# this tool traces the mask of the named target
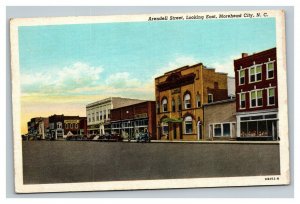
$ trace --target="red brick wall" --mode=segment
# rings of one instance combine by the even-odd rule
[[[235,76],[236,94],[236,111],[239,112],[253,111],[278,108],[278,102],[277,79],[277,70],[276,51],[276,47],[268,50],[245,57],[234,61]],[[239,93],[242,92],[247,92],[255,89],[261,89],[270,87],[270,84],[273,88],[275,85],[275,106],[267,106],[267,90],[263,90],[263,107],[250,108],[250,96],[248,92],[246,95],[246,108],[241,110],[240,111],[240,107],[239,100],[240,102]],[[249,84],[249,72],[248,69],[245,73],[245,85],[239,85],[239,74],[238,70],[240,70],[241,65],[243,68],[252,66],[255,60],[255,64],[259,64],[263,63],[262,68],[262,80],[259,82]],[[274,68],[274,78],[266,80],[266,64],[263,64],[269,61],[269,57],[271,61],[275,59]]]

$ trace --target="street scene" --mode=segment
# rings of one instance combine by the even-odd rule
[[[93,102],[86,105],[86,116],[82,117],[78,116],[57,115],[55,114],[48,117],[39,117],[33,118],[27,123],[28,133],[22,136],[23,140],[63,140],[119,142],[123,141],[148,142],[155,140],[172,141],[232,141],[236,140],[241,141],[275,141],[279,140],[278,127],[277,71],[276,60],[276,47],[253,54],[242,53],[240,58],[233,61],[235,77],[229,77],[227,73],[216,72],[215,69],[205,67],[202,63],[178,68],[165,73],[155,79],[155,95],[156,101],[116,97],[110,97]]]

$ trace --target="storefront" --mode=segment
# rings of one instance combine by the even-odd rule
[[[266,113],[256,113],[244,115],[238,115],[237,118],[237,128],[238,132],[237,135],[238,139],[243,140],[279,140],[278,135],[278,113],[276,112],[270,112]]]

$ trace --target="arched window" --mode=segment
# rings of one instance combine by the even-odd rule
[[[209,93],[208,96],[208,103],[212,103],[213,101],[213,94]]]
[[[186,116],[184,120],[185,130],[185,134],[192,134],[193,132],[193,120],[191,116]]]
[[[188,92],[186,95],[185,93],[184,100],[185,109],[187,109],[191,108],[191,96]]]
[[[201,107],[201,101],[199,93],[196,97],[196,103],[198,108]]]
[[[168,103],[166,98],[165,97],[162,101],[162,110],[163,112],[167,112],[168,111],[167,106]]]
[[[173,97],[172,102],[172,112],[175,112],[175,101]]]

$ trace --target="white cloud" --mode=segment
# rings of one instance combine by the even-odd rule
[[[143,86],[143,85],[142,81],[138,79],[133,77],[130,73],[126,72],[118,72],[120,73],[115,73],[109,76],[106,80],[106,85],[107,85],[114,88],[121,88],[119,89],[126,88],[137,88]]]
[[[100,79],[100,75],[103,71],[103,67],[94,67],[82,62],[77,62],[69,66],[64,67],[57,69],[53,69],[45,71],[33,73],[21,73],[21,82],[23,89],[23,93],[54,93],[67,92],[84,86],[88,86],[96,83]]]
[[[233,76],[234,78],[234,60],[239,58],[241,56],[239,55],[233,55],[229,57],[224,59],[221,59],[217,61],[210,64],[207,64],[206,66],[211,68],[215,68],[217,72],[221,72],[228,73],[228,76]]]

